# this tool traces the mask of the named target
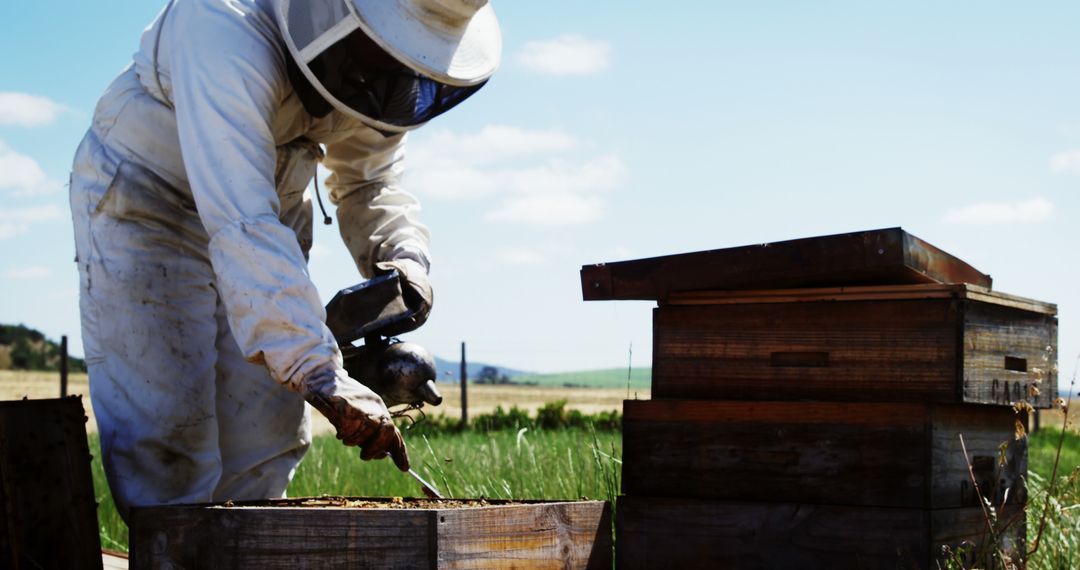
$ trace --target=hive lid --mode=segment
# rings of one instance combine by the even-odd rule
[[[956,284],[966,283],[990,289],[992,279],[959,259],[897,227],[776,242],[618,262],[582,266],[581,277],[584,300],[664,300],[672,293],[692,291],[768,289],[812,287],[891,285],[930,283]]]

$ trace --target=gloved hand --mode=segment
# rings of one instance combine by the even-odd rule
[[[433,292],[425,268],[417,262],[407,259],[378,262],[374,265],[381,275],[396,269],[400,276],[402,292],[406,306],[415,311],[412,318],[384,331],[383,335],[390,336],[402,334],[416,329],[425,323],[430,313],[433,301]]]
[[[325,370],[314,373],[305,380],[301,387],[305,399],[331,422],[337,430],[337,437],[346,445],[355,445],[361,447],[361,460],[379,459],[389,454],[399,469],[406,472],[409,468],[408,454],[402,436],[394,424],[382,399],[368,388],[346,375],[344,371]]]

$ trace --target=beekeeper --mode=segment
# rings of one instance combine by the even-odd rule
[[[120,512],[126,516],[130,506],[281,497],[309,444],[310,430],[305,398],[332,422],[345,445],[358,445],[365,460],[390,455],[399,468],[408,469],[407,450],[380,397],[345,372],[337,345],[324,323],[324,308],[305,267],[312,236],[312,206],[305,192],[320,161],[331,174],[326,182],[343,240],[364,278],[396,267],[430,306],[428,230],[417,220],[418,202],[398,186],[407,132],[456,106],[482,87],[499,64],[502,37],[488,0],[172,0],[145,32],[133,62],[105,91],[74,160],[70,191],[79,273],[83,337],[106,474]]]

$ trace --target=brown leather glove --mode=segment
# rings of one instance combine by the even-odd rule
[[[374,264],[381,275],[396,269],[398,272],[403,298],[407,307],[416,312],[409,320],[395,325],[382,331],[385,336],[392,336],[406,333],[418,328],[426,322],[430,313],[433,302],[433,292],[425,268],[417,262],[410,260],[392,260]]]
[[[303,382],[302,391],[306,400],[329,420],[337,430],[337,437],[346,445],[360,447],[362,460],[380,459],[389,454],[398,468],[403,471],[409,470],[409,460],[407,450],[401,434],[393,422],[382,399],[370,389],[349,377],[343,370],[327,370],[314,373]]]

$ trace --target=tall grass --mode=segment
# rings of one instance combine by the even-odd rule
[[[91,472],[96,500],[98,504],[97,510],[100,540],[103,548],[127,552],[128,548],[128,528],[119,515],[107,483],[101,458],[99,436],[98,432],[90,432],[88,439],[89,448],[92,456]]]
[[[1029,459],[1027,525],[1028,543],[1033,543],[1037,532],[1042,529],[1037,548],[1027,561],[1027,568],[1034,570],[1074,570],[1080,567],[1080,433],[1053,428],[1047,428],[1029,435]],[[1051,493],[1049,481],[1060,441],[1061,453],[1056,484]]]
[[[478,432],[407,434],[412,467],[448,497],[515,499],[578,499],[583,497],[613,501],[620,487],[622,434],[578,429],[552,430],[525,429]],[[1031,570],[1073,570],[1080,567],[1080,433],[1070,431],[1064,434],[1058,478],[1052,497],[1046,493],[1061,431],[1053,427],[1029,434],[1029,462],[1027,532],[1029,542],[1033,540],[1045,505],[1049,502],[1048,519],[1039,548],[1026,563]],[[290,496],[315,496],[322,495],[423,497],[419,484],[393,466],[388,460],[363,462],[356,449],[343,446],[331,435],[316,437],[288,490]],[[89,436],[94,459],[92,465],[102,543],[105,548],[127,551],[128,530],[117,514],[105,481],[99,457],[97,434]]]
[[[621,459],[621,439],[618,434],[572,430],[534,431],[523,429],[488,433],[466,432],[454,434],[433,434],[410,439],[410,458],[414,469],[449,498],[539,499],[577,499],[585,497],[609,500],[617,493]],[[316,439],[308,456],[301,465],[289,489],[289,494],[295,496],[338,494],[354,496],[386,496],[423,497],[419,484],[388,461],[363,462],[355,448],[347,448],[329,436]]]
[[[448,498],[533,499],[557,500],[586,498],[613,501],[620,487],[621,459],[621,433],[577,429],[551,430],[520,429],[484,433],[472,431],[412,436],[406,432],[412,466],[420,475],[433,484]],[[362,462],[356,448],[345,447],[331,435],[315,437],[310,450],[298,469],[287,494],[294,497],[326,495],[423,497],[420,485],[408,475],[397,470],[389,460]],[[126,551],[128,543],[127,528],[117,513],[107,486],[97,451],[97,435],[93,434],[90,442],[95,456],[92,469],[99,507],[98,512],[103,547]]]

